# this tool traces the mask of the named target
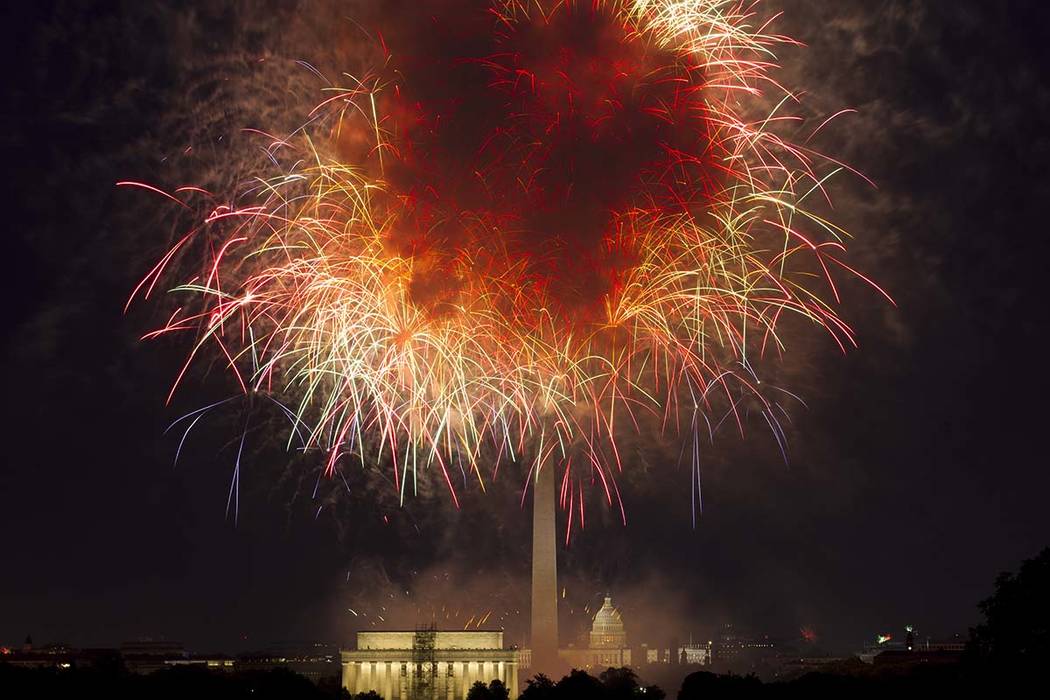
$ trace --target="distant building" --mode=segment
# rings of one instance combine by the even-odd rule
[[[966,645],[966,639],[959,634],[947,639],[935,640],[928,637],[924,640],[918,640],[914,628],[907,625],[904,643],[894,643],[889,634],[879,635],[875,646],[867,648],[860,658],[864,661],[878,667],[898,667],[905,666],[955,664],[961,661]]]
[[[181,642],[161,640],[144,639],[125,642],[120,645],[120,655],[128,671],[144,675],[171,666],[169,662],[187,660],[189,656]]]
[[[266,671],[282,668],[287,669],[304,676],[316,684],[326,679],[339,678],[341,674],[341,657],[337,645],[318,642],[287,642],[273,645],[263,650],[242,654],[237,658],[235,666],[238,671],[251,670]]]
[[[130,672],[143,675],[176,667],[192,667],[225,672],[254,671],[268,671],[281,668],[292,671],[316,683],[328,679],[338,680],[341,674],[340,653],[336,645],[312,642],[276,644],[264,650],[235,657],[225,654],[191,654],[178,642],[148,639],[124,642],[119,649],[96,648],[75,649],[63,644],[49,644],[42,646],[25,645],[26,650],[15,650],[0,646],[0,663],[26,668],[83,668],[99,665],[122,664]]]
[[[711,645],[711,659],[720,671],[730,670],[739,672],[752,670],[756,666],[778,655],[778,642],[768,635],[754,636],[740,633],[731,625],[724,625],[716,640]]]
[[[857,653],[857,657],[869,664],[874,664],[876,659],[887,652],[896,652],[885,657],[881,663],[885,664],[890,659],[907,659],[902,654],[939,652],[940,656],[930,658],[942,659],[947,658],[946,654],[954,654],[960,657],[965,650],[967,640],[963,635],[957,634],[947,638],[936,639],[927,636],[924,640],[919,638],[912,626],[906,626],[904,637],[896,637],[889,632],[878,634],[874,640]]]
[[[603,605],[595,615],[588,639],[589,645],[583,648],[568,648],[559,650],[559,657],[574,668],[587,669],[601,669],[631,665],[631,652],[627,645],[626,633],[621,614],[613,605],[610,597],[605,597]]]
[[[680,663],[688,665],[708,665],[711,660],[711,651],[712,645],[710,641],[706,643],[690,643],[680,648],[679,650]]]
[[[924,651],[903,649],[905,650],[887,650],[874,657],[873,664],[876,668],[897,667],[923,665],[948,665],[960,663],[962,656],[962,652],[946,651]]]
[[[673,692],[682,685],[684,678],[694,672],[709,670],[711,641],[697,642],[690,636],[688,642],[682,643],[673,638],[662,644],[654,646],[640,644],[632,649],[631,666],[646,685],[653,684]]]
[[[965,651],[967,643],[967,638],[960,634],[956,634],[951,637],[939,639],[933,639],[928,637],[922,642],[918,644],[917,649],[921,651],[926,651],[953,652],[961,654]]]
[[[235,670],[242,670],[239,663],[229,656],[216,654],[208,655],[195,655],[190,655],[185,658],[171,659],[164,660],[164,668],[173,667],[182,667],[189,666],[199,668],[206,668],[213,671],[222,671],[231,672]]]
[[[164,640],[142,639],[141,640],[127,641],[120,645],[120,653],[125,656],[150,656],[183,657],[187,654],[182,642]]]
[[[39,648],[34,648],[31,636],[27,636],[21,650],[15,650],[5,647],[0,651],[0,663],[23,668],[47,668],[68,669],[73,667],[76,661],[76,651],[64,644],[49,644]]]
[[[341,651],[342,686],[352,694],[374,690],[386,700],[464,700],[471,686],[478,681],[485,683],[498,679],[516,696],[518,688],[519,653],[517,649],[503,649],[503,631],[438,631],[431,628],[412,631],[357,632],[357,649]]]
[[[903,643],[893,641],[889,634],[877,636],[875,641],[867,645],[859,652],[855,655],[862,661],[868,664],[873,664],[875,657],[884,652],[889,651],[905,651]]]
[[[637,650],[633,652],[632,658],[636,664],[705,666],[711,664],[711,656],[712,642],[691,642],[681,645],[676,644],[666,647],[650,647],[644,644]]]

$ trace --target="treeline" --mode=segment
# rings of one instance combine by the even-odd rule
[[[318,685],[288,669],[234,673],[189,666],[162,670],[148,675],[131,674],[118,668],[26,669],[0,664],[0,698],[103,698],[110,700],[149,698],[153,700],[193,700],[200,698],[283,700],[385,700],[374,692],[350,695],[334,676]],[[702,671],[686,677],[679,691],[670,697],[679,700],[711,700],[759,697],[776,698],[884,698],[896,695],[940,697],[956,693],[966,697],[977,691],[993,697],[1005,689],[1031,681],[1033,674],[965,664],[889,669],[861,669],[810,673],[794,680],[764,683],[755,676],[721,675]],[[529,679],[517,700],[663,700],[669,696],[659,687],[641,685],[631,668],[609,669],[596,676],[577,669],[557,681],[541,675]],[[512,700],[513,696],[502,683],[495,681],[487,685],[477,682],[470,690],[466,700]]]
[[[1033,681],[1046,682],[1030,670],[1026,673],[1005,673],[1000,670],[965,663],[927,666],[920,664],[905,667],[876,669],[858,662],[858,667],[827,672],[812,672],[789,681],[765,682],[752,675],[745,676],[697,672],[686,677],[677,693],[668,696],[659,687],[639,685],[630,669],[610,669],[596,677],[577,669],[556,682],[542,675],[529,680],[519,700],[662,700],[666,697],[679,700],[736,700],[740,698],[828,698],[833,700],[899,697],[943,697],[955,694],[964,698],[978,692],[989,697],[999,697],[1005,689],[1030,686]],[[478,695],[467,700],[490,700],[488,695]]]
[[[526,681],[526,686],[518,700],[630,700],[634,698],[644,698],[648,700],[663,700],[666,696],[663,690],[656,686],[641,686],[634,671],[629,668],[609,668],[596,677],[580,670],[574,670],[557,682],[541,674]],[[478,700],[489,700],[487,697]]]

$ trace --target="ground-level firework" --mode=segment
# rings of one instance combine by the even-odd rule
[[[481,484],[505,462],[525,464],[532,476],[555,468],[569,529],[584,522],[584,484],[593,483],[622,511],[615,475],[624,463],[617,438],[646,421],[669,433],[695,437],[748,412],[761,414],[779,440],[777,389],[765,390],[755,369],[761,358],[789,351],[779,329],[786,316],[805,319],[845,348],[854,338],[836,312],[838,275],[858,275],[843,260],[845,233],[807,207],[842,166],[807,149],[804,139],[826,124],[798,125],[798,143],[785,135],[796,123],[787,110],[795,97],[774,80],[775,48],[791,41],[774,33],[760,5],[726,0],[430,1],[408,5],[392,3],[359,20],[374,56],[327,87],[317,104],[304,110],[305,127],[290,136],[260,136],[272,167],[233,201],[188,186],[168,195],[189,210],[203,205],[207,213],[148,274],[132,296],[148,297],[175,275],[183,302],[151,337],[180,332],[193,340],[177,383],[204,352],[227,366],[245,394],[263,393],[284,407],[291,422],[290,440],[324,453],[329,474],[360,465],[386,464],[402,497],[424,471],[440,473],[455,501],[452,471],[472,473]]]

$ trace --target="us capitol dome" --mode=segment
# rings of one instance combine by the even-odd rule
[[[611,597],[606,596],[602,606],[595,615],[590,634],[589,645],[591,649],[621,649],[626,647],[626,636],[622,617],[618,609],[613,606]]]
[[[559,655],[563,661],[575,668],[592,669],[603,669],[628,665],[631,661],[631,653],[627,646],[627,640],[623,620],[620,612],[612,603],[611,597],[605,597],[603,604],[594,617],[590,633],[584,648],[572,647],[560,650]]]

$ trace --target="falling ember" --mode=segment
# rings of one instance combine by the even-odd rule
[[[695,434],[708,414],[742,423],[740,403],[756,406],[781,441],[775,403],[763,394],[754,367],[760,357],[788,350],[777,328],[788,315],[804,318],[844,347],[855,343],[850,328],[837,316],[837,276],[861,276],[843,262],[845,232],[806,209],[809,199],[824,196],[824,182],[843,167],[779,135],[793,119],[780,113],[793,96],[773,80],[774,48],[791,40],[771,33],[754,4],[723,0],[639,0],[451,2],[428,0],[413,11],[392,12],[370,28],[379,59],[309,110],[309,126],[267,148],[280,175],[261,180],[233,206],[217,206],[152,269],[131,296],[148,298],[165,279],[181,276],[185,304],[152,337],[176,332],[193,337],[186,366],[208,351],[228,367],[246,393],[262,392],[284,406],[304,447],[325,451],[329,475],[346,459],[389,458],[393,482],[402,496],[420,469],[436,469],[456,500],[451,471],[465,468],[484,484],[483,466],[506,458],[561,471],[562,505],[584,524],[584,476],[622,511],[615,474],[623,464],[616,437],[637,431],[641,414],[654,415],[669,429]],[[201,190],[185,188],[167,196],[188,208]],[[699,489],[699,450],[693,450],[695,496]]]

